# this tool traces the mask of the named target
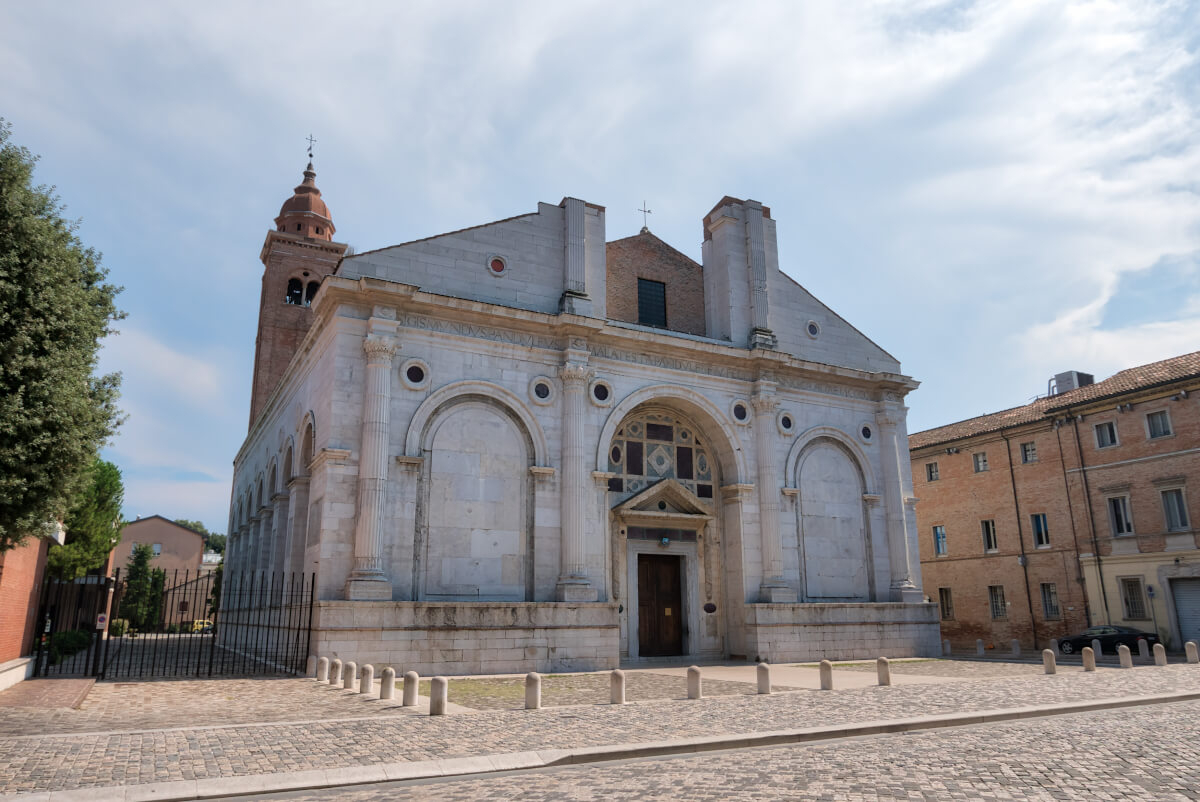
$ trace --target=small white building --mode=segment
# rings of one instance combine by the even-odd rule
[[[936,654],[939,633],[936,611],[921,592],[903,397],[917,386],[893,358],[779,270],[775,222],[761,203],[725,197],[703,218],[703,266],[648,232],[606,243],[604,208],[571,197],[513,218],[346,257],[310,166],[267,237],[251,428],[236,458],[226,571],[315,571],[317,584],[313,653],[446,674],[599,669],[646,657],[795,660]]]

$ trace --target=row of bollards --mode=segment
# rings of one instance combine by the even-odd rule
[[[1154,664],[1160,666],[1167,665],[1165,646],[1160,643],[1151,647],[1143,637],[1138,640],[1139,658],[1146,662],[1153,660]],[[1195,642],[1189,640],[1185,645],[1186,662],[1193,664],[1200,663],[1200,650]],[[1091,647],[1085,647],[1082,652],[1091,653],[1093,662],[1102,651],[1100,639],[1093,639]],[[1118,655],[1127,654],[1130,658],[1130,665],[1126,666],[1123,659],[1121,665],[1125,667],[1132,667],[1132,657],[1129,647],[1123,644],[1118,647]],[[976,639],[976,656],[985,656],[986,652],[984,639]],[[1021,656],[1021,648],[1019,640],[1013,639],[1011,643],[1011,656]],[[1050,648],[1043,651],[1043,659],[1046,652],[1055,655],[1059,649],[1058,639],[1052,639]],[[943,656],[950,656],[952,651],[949,638],[942,641]]]
[[[374,695],[374,666],[365,663],[360,672],[355,662],[351,661],[343,662],[339,659],[310,656],[308,663],[308,674],[321,683],[326,683],[365,695]],[[420,677],[414,670],[403,674],[402,706],[416,706],[418,702]],[[380,675],[379,696],[380,700],[390,700],[394,698],[396,679],[396,671],[391,667],[385,667]],[[445,712],[445,680],[441,677],[443,690],[440,709]],[[431,709],[433,708],[436,694],[431,690]]]

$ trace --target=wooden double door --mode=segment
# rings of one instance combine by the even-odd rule
[[[638,576],[638,654],[643,657],[680,655],[684,654],[683,645],[682,573],[683,558],[677,555],[639,554],[637,558]]]

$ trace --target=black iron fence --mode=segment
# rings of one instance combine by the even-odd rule
[[[93,676],[101,679],[271,675],[299,675],[305,672],[315,594],[315,575],[256,572],[225,573],[220,569],[211,572],[155,570],[130,577],[116,570],[111,577],[87,577],[70,583],[47,578],[42,590],[34,676]]]

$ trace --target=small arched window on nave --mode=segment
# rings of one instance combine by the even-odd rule
[[[294,278],[288,281],[285,303],[289,305],[304,305],[303,290],[303,285],[300,279]]]
[[[319,288],[319,282],[309,282],[305,295],[304,304],[306,306],[310,306],[313,299]]]

